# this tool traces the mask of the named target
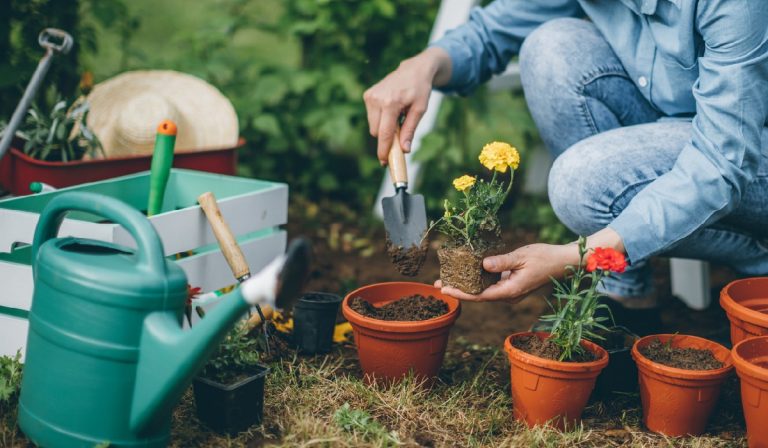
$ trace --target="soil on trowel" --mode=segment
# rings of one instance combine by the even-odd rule
[[[394,244],[388,237],[386,240],[386,251],[392,262],[402,275],[412,277],[418,274],[426,258],[429,245],[426,238],[422,240],[421,244],[417,246],[415,244],[408,248]]]
[[[639,349],[640,353],[651,361],[671,367],[689,370],[713,370],[723,367],[723,363],[717,360],[711,351],[706,349],[684,348],[675,348],[663,343],[657,338],[648,345]]]
[[[447,304],[443,301],[431,296],[426,297],[419,294],[402,298],[379,307],[374,306],[369,302],[359,297],[355,297],[351,299],[349,305],[352,310],[364,316],[380,320],[393,321],[420,321],[434,318],[448,313],[449,309]]]
[[[437,251],[440,263],[440,277],[444,285],[453,287],[469,294],[479,294],[487,288],[500,280],[500,274],[487,272],[483,267],[483,259],[488,256],[495,255],[501,252],[500,246],[491,246],[474,251],[469,246],[462,246],[454,247],[446,246]]]
[[[543,340],[535,335],[528,335],[518,337],[512,340],[512,345],[517,348],[527,353],[546,359],[559,361],[562,354],[562,349],[548,339]],[[580,353],[574,353],[571,358],[562,360],[564,362],[587,362],[594,361],[596,358],[594,354],[588,351]]]

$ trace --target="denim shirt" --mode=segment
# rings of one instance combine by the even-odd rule
[[[452,76],[444,90],[467,94],[495,73],[500,73],[519,49],[526,36],[546,20],[562,17],[588,17],[604,36],[645,98],[665,116],[692,118],[692,135],[670,172],[659,177],[640,192],[609,226],[621,235],[629,260],[639,261],[664,251],[694,232],[722,218],[737,207],[746,186],[755,178],[761,155],[761,134],[768,118],[768,0],[497,0],[484,8],[474,8],[468,23],[452,31],[432,45],[445,49],[452,59]]]

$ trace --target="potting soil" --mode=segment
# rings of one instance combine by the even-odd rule
[[[443,301],[430,296],[426,297],[419,294],[402,298],[379,307],[374,306],[369,302],[359,297],[353,297],[349,303],[350,308],[356,312],[364,316],[376,319],[390,321],[419,321],[434,318],[448,313],[449,309],[447,304]]]
[[[710,350],[705,349],[685,348],[675,348],[663,343],[657,338],[652,341],[649,345],[639,348],[641,354],[650,360],[671,367],[689,370],[713,370],[723,367],[723,363],[717,360]]]
[[[534,335],[528,335],[515,338],[511,341],[513,346],[527,353],[546,359],[560,361],[563,352],[561,348],[548,339],[543,340]],[[571,358],[562,360],[564,362],[590,362],[596,359],[594,354],[588,351],[580,353],[573,353]]]
[[[414,245],[409,248],[402,247],[395,244],[388,238],[386,240],[386,250],[393,264],[402,275],[412,277],[418,274],[426,258],[428,247],[428,243],[425,237],[419,246]]]

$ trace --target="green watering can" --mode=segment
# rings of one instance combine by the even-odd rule
[[[73,192],[53,198],[41,215],[33,243],[35,284],[19,408],[19,426],[32,441],[44,447],[82,447],[108,442],[112,446],[164,446],[168,444],[172,410],[198,371],[232,326],[254,304],[269,304],[280,309],[298,295],[308,272],[309,246],[302,240],[293,243],[286,255],[280,257],[228,295],[191,330],[182,330],[182,321],[187,293],[187,279],[181,267],[165,258],[160,239],[149,221],[140,213],[121,201],[96,194]],[[55,238],[62,220],[68,211],[88,212],[110,220],[126,228],[136,242],[136,250],[106,242],[72,237]]]

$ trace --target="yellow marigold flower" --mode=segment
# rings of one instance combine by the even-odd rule
[[[479,157],[480,163],[490,170],[495,170],[502,173],[506,172],[507,168],[517,169],[520,162],[520,156],[516,148],[507,143],[501,142],[491,142],[484,146]]]
[[[468,175],[463,175],[453,181],[453,186],[459,191],[465,191],[471,188],[476,182],[476,178]]]

